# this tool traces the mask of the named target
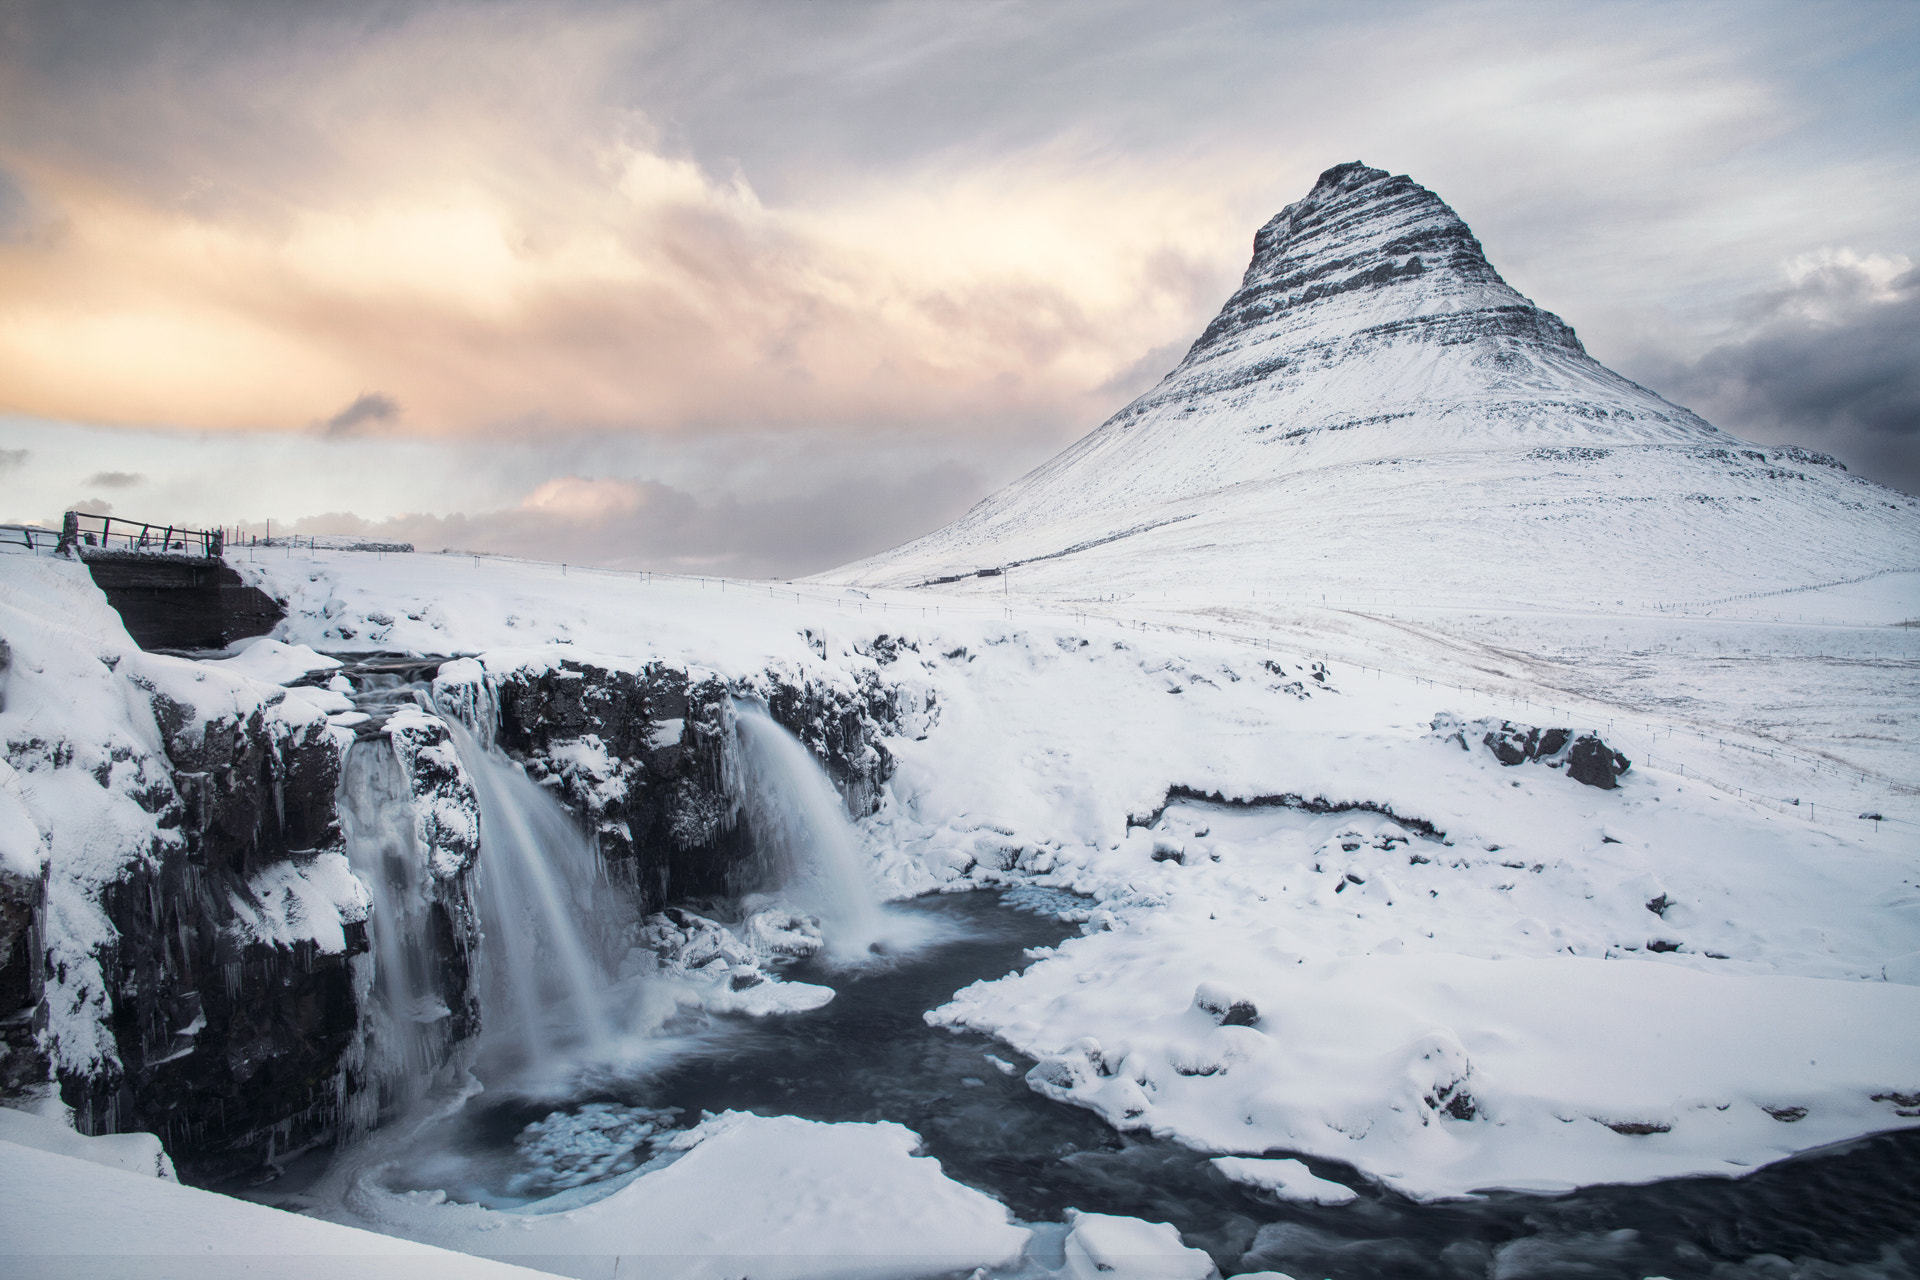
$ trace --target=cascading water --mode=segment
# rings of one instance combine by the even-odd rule
[[[348,751],[342,773],[338,808],[348,860],[374,901],[370,926],[373,973],[361,1030],[364,1070],[369,1084],[354,1101],[347,1123],[350,1131],[369,1129],[380,1111],[414,1100],[446,1059],[450,1036],[450,1001],[431,916],[431,878],[416,839],[414,796],[390,740],[375,736],[355,742]]]
[[[610,982],[605,957],[617,940],[620,895],[608,889],[596,851],[561,805],[502,753],[484,748],[460,722],[448,725],[480,806],[481,850],[476,876],[488,974],[482,993],[483,1024],[490,1047],[511,1047],[519,1069],[536,1078],[608,1048],[617,1027],[605,1000]]]
[[[798,739],[772,719],[760,703],[738,698],[733,704],[740,757],[744,806],[759,860],[790,899],[820,920],[830,954],[846,962],[867,955],[897,930],[865,869],[856,836],[841,799],[819,763]]]
[[[510,759],[476,739],[471,726],[491,724],[492,710],[483,681],[426,682],[384,669],[354,672],[358,708],[396,727],[417,709],[438,713],[424,740],[435,741],[441,723],[458,758],[457,782],[440,777],[437,801],[421,793],[395,737],[370,731],[350,748],[342,774],[340,810],[349,860],[373,899],[363,991],[358,1071],[370,1085],[343,1099],[348,1133],[360,1133],[423,1097],[479,1014],[477,1050],[496,1073],[542,1088],[570,1065],[604,1052],[612,1038],[609,957],[618,954],[630,916],[624,895],[608,890],[596,851],[564,808]],[[477,805],[479,854],[464,870],[441,884],[420,836],[423,805]],[[448,930],[449,907],[469,925]],[[469,956],[464,948],[477,931],[479,944]]]

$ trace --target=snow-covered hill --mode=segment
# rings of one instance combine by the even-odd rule
[[[1920,564],[1920,502],[1853,476],[1824,454],[1746,444],[1604,367],[1587,354],[1570,327],[1505,284],[1455,211],[1411,179],[1350,162],[1325,172],[1311,192],[1260,229],[1244,282],[1172,373],[1089,435],[942,530],[822,577],[859,585],[967,584],[1004,590],[995,570],[1015,574],[1014,591],[1072,597],[1160,593],[1170,584],[1244,600],[1252,590],[1332,593],[1418,587],[1427,598],[1466,602],[1657,603],[1795,586]]]

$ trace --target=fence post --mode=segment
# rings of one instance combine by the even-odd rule
[[[73,511],[66,511],[63,517],[62,531],[56,549],[57,554],[70,557],[74,554],[79,539],[78,514]]]

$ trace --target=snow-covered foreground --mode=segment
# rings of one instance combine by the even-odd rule
[[[571,657],[629,670],[658,659],[693,662],[731,679],[779,668],[829,683],[873,671],[924,712],[891,747],[899,767],[862,834],[873,871],[896,895],[1028,880],[1092,897],[1086,930],[1015,974],[969,987],[929,1016],[991,1033],[1040,1061],[1029,1079],[1044,1094],[1217,1154],[1274,1161],[1231,1165],[1228,1177],[1333,1204],[1338,1190],[1280,1166],[1291,1153],[1326,1158],[1417,1197],[1743,1171],[1840,1138],[1920,1123],[1920,878],[1910,826],[1819,821],[1700,782],[1729,757],[1673,737],[1674,768],[1637,761],[1615,790],[1595,790],[1537,762],[1504,767],[1472,736],[1463,744],[1430,728],[1437,714],[1515,716],[1532,693],[1532,723],[1609,730],[1595,691],[1576,721],[1537,709],[1573,700],[1527,681],[1548,655],[1520,650],[1495,677],[1475,667],[1438,621],[1382,642],[1383,621],[1293,607],[1282,621],[1167,609],[1148,625],[933,593],[862,593],[599,574],[494,559],[262,551],[249,570],[294,607],[278,638],[319,649],[479,655],[490,672]],[[386,1193],[345,1200],[344,1215],[392,1234],[583,1275],[616,1254],[648,1255],[650,1275],[879,1275],[1018,1263],[1028,1230],[915,1154],[906,1129],[727,1115],[699,1126],[683,1155],[586,1206],[530,1216]],[[33,709],[43,735],[68,714],[33,684],[131,646],[76,602],[60,621],[58,661],[17,640],[8,718]],[[221,669],[150,655],[131,660],[173,689],[276,677],[266,651]],[[4,1176],[43,1183],[46,1221],[83,1222],[96,1192],[39,1173],[9,1147]],[[1055,1267],[1079,1267],[1148,1229],[1089,1216]],[[28,803],[42,859],[85,843],[80,817]],[[239,1237],[214,1208],[180,1207],[180,1231]],[[1799,764],[1741,754],[1772,795]],[[305,690],[282,715],[348,717]],[[1712,625],[1676,616],[1662,623],[1694,646]],[[109,720],[112,679],[80,708]],[[1884,753],[1891,773],[1915,746],[1905,735]],[[1636,703],[1638,721],[1659,725],[1659,698]],[[1170,1253],[1158,1274],[1205,1263]],[[1873,799],[1897,816],[1891,783]]]
[[[812,1276],[875,1277],[924,1274],[1016,1264],[1030,1236],[993,1199],[944,1177],[935,1161],[916,1154],[917,1136],[895,1124],[825,1124],[727,1111],[674,1139],[677,1160],[614,1180],[612,1193],[574,1209],[548,1205],[533,1213],[504,1213],[473,1205],[450,1205],[442,1193],[384,1192],[374,1179],[356,1180],[349,1210],[356,1219],[377,1230],[576,1277],[612,1276],[621,1258],[649,1276],[710,1280],[746,1274],[784,1280]]]
[[[562,577],[549,567],[425,557],[321,559],[286,582],[284,561],[259,563],[310,601],[288,638],[337,648],[341,627],[388,629],[387,645],[477,648],[568,637],[580,648],[702,658],[731,676],[779,663],[863,667],[881,633],[912,644],[884,676],[933,709],[925,738],[894,743],[899,769],[866,838],[896,893],[1027,878],[1089,894],[1101,903],[1092,930],[1018,976],[975,986],[938,1013],[1052,1060],[1035,1085],[1109,1117],[1226,1153],[1294,1150],[1340,1160],[1420,1196],[1736,1170],[1858,1133],[1910,1123],[1920,1055],[1920,887],[1901,825],[1809,823],[1658,767],[1636,766],[1613,792],[1587,787],[1537,763],[1511,767],[1432,732],[1434,714],[1506,711],[1416,678],[1334,667],[1319,680],[1305,659],[1220,638],[1103,622],[996,617],[952,596],[792,597],[735,583]],[[1221,1027],[1193,1001],[1209,982],[1240,993],[1259,1011],[1254,1025]],[[1178,795],[1291,799],[1251,809],[1179,800]],[[1430,645],[1415,658],[1430,670],[1450,655]]]
[[[57,1121],[15,1111],[0,1111],[0,1202],[6,1205],[7,1225],[0,1251],[9,1277],[72,1280],[138,1275],[149,1280],[199,1280],[203,1277],[274,1276],[300,1280],[347,1275],[370,1278],[471,1277],[475,1280],[507,1280],[539,1273],[351,1227],[296,1216],[172,1182],[170,1167],[156,1169],[159,1143],[148,1134],[84,1138]]]

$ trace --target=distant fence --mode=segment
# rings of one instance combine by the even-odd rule
[[[224,532],[199,530],[169,525],[158,525],[126,518],[70,511],[65,514],[57,549],[63,553],[95,551],[108,553],[220,559],[224,549]]]
[[[21,546],[30,551],[55,551],[59,549],[60,536],[56,531],[39,526],[15,524],[0,525],[0,546]]]

